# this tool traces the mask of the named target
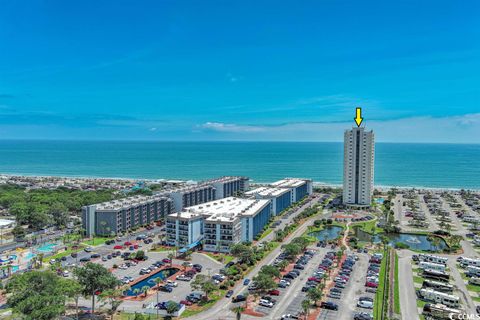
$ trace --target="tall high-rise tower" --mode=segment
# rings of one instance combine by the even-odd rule
[[[347,205],[362,206],[370,206],[372,199],[374,184],[374,135],[373,131],[365,131],[363,127],[355,127],[350,130],[346,130],[344,134],[344,164],[343,187],[343,203]]]

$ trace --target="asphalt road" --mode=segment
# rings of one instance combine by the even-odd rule
[[[225,319],[232,315],[231,309],[232,305],[231,299],[224,298],[218,302],[211,308],[206,311],[196,315],[190,318],[197,320],[204,320]],[[281,251],[281,246],[278,246],[266,257],[258,264],[255,267],[246,277],[251,279],[257,275],[262,266],[272,263]],[[285,244],[290,243],[292,239],[299,236],[305,232],[308,226],[312,225],[314,220],[318,219],[318,217],[312,217],[300,226],[288,237],[282,242]],[[321,195],[314,198],[295,211],[296,212],[289,217],[290,220],[306,208],[319,202]],[[243,283],[240,282],[233,288],[234,296],[242,292],[244,289]]]

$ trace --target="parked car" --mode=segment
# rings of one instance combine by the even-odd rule
[[[246,278],[245,280],[244,278],[243,285],[248,285],[250,283],[250,279]]]
[[[269,307],[267,308],[271,308],[275,305],[271,302],[266,300],[261,299],[259,303],[260,306]]]
[[[333,310],[338,310],[338,305],[332,302],[321,302],[321,306],[320,307],[324,309]]]
[[[372,301],[360,300],[359,302],[358,300],[357,306],[362,308],[373,309],[373,303]]]
[[[225,297],[230,298],[233,294],[233,290],[228,290],[225,296]]]
[[[246,296],[240,294],[236,296],[237,297],[232,298],[232,301],[233,303],[246,301]]]
[[[273,296],[278,296],[280,295],[280,291],[275,289],[268,291],[267,293]]]
[[[191,301],[185,300],[181,300],[180,303],[181,304],[188,306],[191,306],[193,303]]]
[[[160,286],[159,289],[160,291],[165,292],[172,292],[173,290],[173,288],[169,286],[167,286],[163,285],[165,286]]]
[[[84,248],[84,251],[88,253],[93,251],[93,248],[89,247],[85,247],[87,248]]]

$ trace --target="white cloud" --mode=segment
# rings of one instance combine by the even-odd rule
[[[465,143],[480,143],[480,113],[455,116],[441,117],[416,117],[387,120],[375,120],[369,121],[367,117],[364,121],[367,130],[374,129],[377,141],[386,142]],[[352,118],[352,122],[308,122],[288,123],[270,126],[261,126],[230,124],[215,122],[208,122],[197,127],[208,131],[239,133],[233,138],[245,140],[306,141],[343,141],[343,131],[355,125]],[[233,139],[231,134],[225,139]],[[263,132],[259,136],[258,132]],[[219,135],[219,139],[223,138]]]
[[[261,132],[265,130],[263,127],[259,126],[241,125],[221,123],[219,122],[207,122],[199,126],[200,128],[205,129],[211,131],[225,132],[242,133],[246,133]]]

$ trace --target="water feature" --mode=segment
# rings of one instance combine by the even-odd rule
[[[436,251],[441,251],[448,247],[446,243],[443,239],[439,238],[440,240],[436,248],[429,239],[428,235],[421,234],[405,233],[400,233],[398,234],[385,234],[389,239],[389,245],[393,246],[397,243],[402,243],[408,245],[412,249],[416,250],[429,251],[435,252]],[[372,235],[362,230],[358,227],[354,227],[355,237],[362,241],[377,243],[381,242],[381,238],[379,234]]]
[[[54,243],[47,243],[37,248],[36,251],[38,251],[42,253],[46,253],[53,252],[56,245],[58,244]]]
[[[340,237],[340,235],[343,230],[343,228],[339,226],[335,226],[331,225],[330,226],[326,226],[323,230],[317,231],[312,232],[307,235],[312,236],[319,240],[324,241],[334,240]]]
[[[383,204],[384,202],[384,198],[375,198],[374,201],[378,204]]]
[[[154,279],[159,277],[163,280],[173,275],[179,271],[181,270],[177,268],[167,268],[156,273],[142,280],[130,287],[130,289],[124,292],[125,297],[126,296],[135,296],[134,290],[137,289],[141,290],[144,286],[147,286],[151,288],[156,285],[155,284]]]

